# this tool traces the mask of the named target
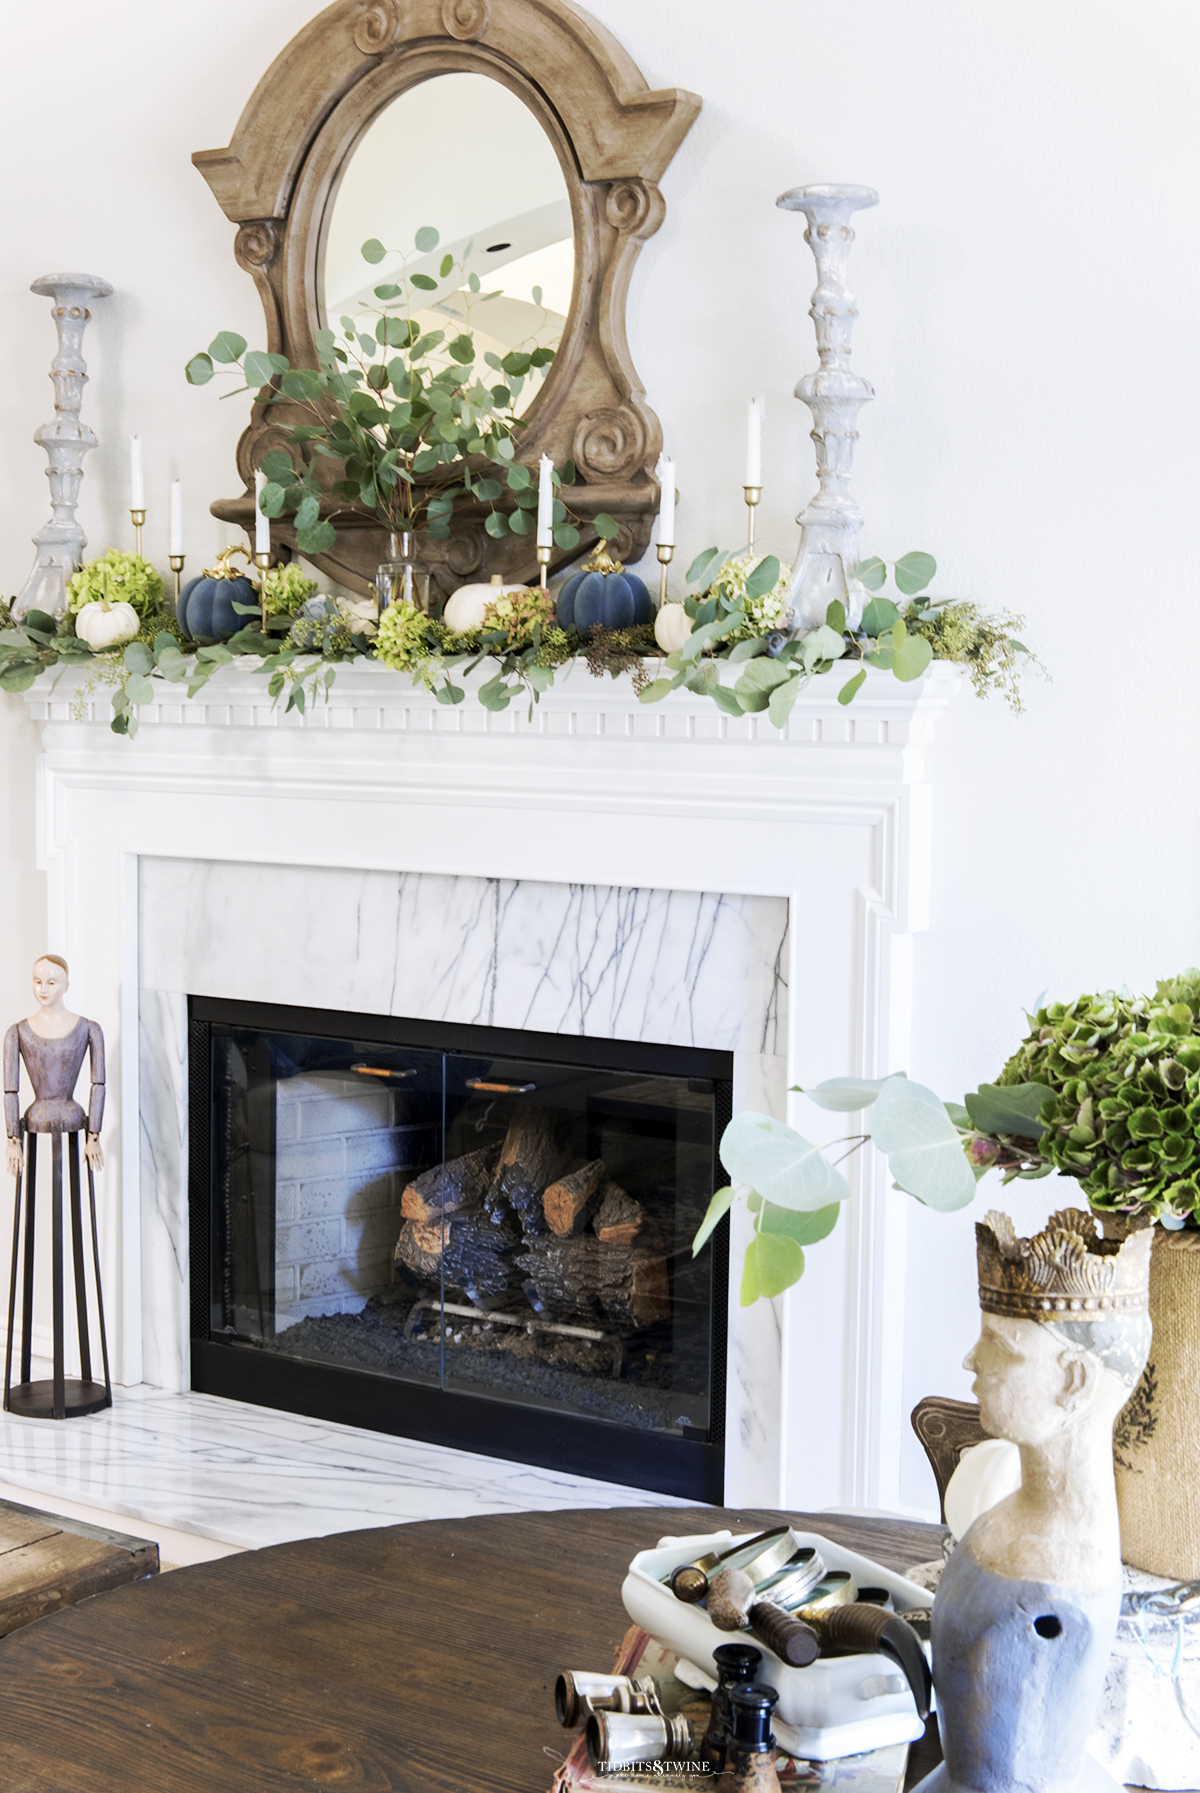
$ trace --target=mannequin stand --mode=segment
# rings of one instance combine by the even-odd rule
[[[22,1268],[21,1239],[22,1177],[16,1178],[12,1262],[4,1386],[4,1410],[24,1417],[59,1420],[93,1413],[112,1405],[112,1400],[100,1275],[93,1167],[87,1162],[94,1280],[104,1383],[93,1381],[85,1273],[80,1168],[80,1133],[68,1133],[73,1274],[80,1367],[79,1379],[65,1377],[64,1242],[63,1209],[63,1133],[50,1133],[52,1157],[51,1216],[52,1244],[53,1374],[50,1380],[31,1381],[37,1154],[38,1133],[25,1135],[25,1236]],[[22,1269],[20,1381],[12,1387],[12,1356],[17,1323],[18,1271]]]

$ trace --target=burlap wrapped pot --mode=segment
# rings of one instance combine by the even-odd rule
[[[1114,1428],[1114,1455],[1123,1559],[1139,1569],[1178,1580],[1200,1579],[1200,1231],[1169,1232],[1156,1225],[1151,1261],[1149,1301],[1154,1336],[1146,1369]],[[1105,1234],[1115,1231],[1105,1215]]]

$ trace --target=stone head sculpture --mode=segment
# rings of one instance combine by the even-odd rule
[[[1035,1238],[1018,1238],[1008,1217],[992,1212],[977,1230],[981,1335],[968,1357],[986,1430],[1019,1446],[1023,1485],[971,1524],[946,1567],[933,1609],[933,1665],[945,1762],[921,1786],[932,1793],[1099,1793],[1116,1785],[1085,1753],[1117,1622],[1121,1594],[1120,1545],[1112,1460],[1112,1427],[1144,1366],[1151,1341],[1148,1311],[1149,1231],[1131,1234],[1122,1244],[1100,1237],[1092,1215],[1071,1209],[1054,1214]]]

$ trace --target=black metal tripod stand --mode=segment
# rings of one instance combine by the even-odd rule
[[[52,1157],[51,1192],[53,1343],[53,1374],[50,1380],[31,1381],[33,1302],[38,1133],[26,1132],[24,1190],[25,1229],[23,1263],[21,1249],[22,1176],[16,1178],[12,1247],[12,1265],[4,1385],[4,1410],[27,1417],[61,1419],[94,1413],[112,1404],[99,1260],[94,1177],[91,1162],[87,1163],[94,1282],[104,1383],[93,1381],[85,1272],[85,1257],[80,1170],[80,1133],[50,1133]],[[80,1379],[65,1377],[64,1240],[63,1207],[63,1137],[69,1142],[69,1173],[73,1276],[80,1362]],[[20,1381],[14,1388],[11,1378],[18,1303],[18,1273],[22,1268]]]

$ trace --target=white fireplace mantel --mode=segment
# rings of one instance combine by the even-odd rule
[[[735,1106],[804,1108],[783,1086],[848,1071],[873,1077],[907,1062],[913,935],[927,925],[929,750],[936,721],[960,681],[945,665],[908,685],[873,670],[850,707],[837,705],[837,673],[802,694],[782,735],[763,716],[734,719],[687,692],[645,707],[624,680],[595,679],[577,664],[530,713],[522,701],[495,715],[468,697],[452,708],[399,676],[361,665],[341,668],[329,700],[302,716],[271,703],[261,677],[237,663],[218,672],[195,701],[164,687],[164,701],[143,707],[134,742],[111,734],[107,696],[78,697],[81,674],[43,675],[26,697],[45,729],[39,769],[39,860],[49,879],[49,944],[71,960],[73,1003],[102,1021],[111,1036],[102,1251],[118,1381],[186,1386],[187,1336],[185,1037],[180,1018],[185,994],[222,994],[217,965],[226,938],[236,963],[306,1003],[305,940],[320,936],[313,869],[771,899],[787,903],[786,1054],[735,1052]],[[729,1503],[898,1505],[906,1210],[857,1159],[855,1194],[836,1233],[809,1253],[806,1279],[782,1300],[742,1310],[731,1288],[726,1497]],[[189,959],[187,989],[166,991],[144,974],[164,928],[142,871],[163,860],[237,869],[251,893],[257,867],[274,898],[204,918],[205,955]],[[360,982],[371,939],[345,944]],[[280,868],[289,868],[288,902],[278,903]],[[639,1037],[655,1038],[652,1005]]]

